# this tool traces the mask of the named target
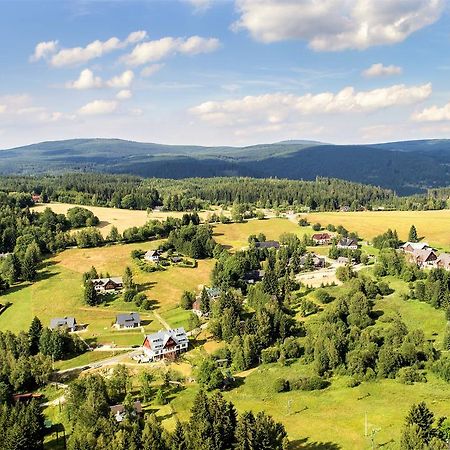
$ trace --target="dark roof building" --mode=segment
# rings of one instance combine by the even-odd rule
[[[73,317],[67,317],[67,316],[63,318],[52,318],[50,322],[50,329],[54,330],[60,328],[66,328],[71,331],[75,331],[76,329],[77,323],[75,318]]]
[[[139,314],[135,312],[130,312],[132,313],[119,314],[116,316],[116,320],[115,325],[120,328],[133,328],[140,327],[141,322],[140,321],[140,316]]]
[[[277,241],[264,241],[262,242],[255,242],[255,247],[258,248],[264,248],[268,249],[272,248],[279,249],[280,247],[280,243]]]

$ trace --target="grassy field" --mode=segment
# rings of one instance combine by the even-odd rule
[[[45,208],[50,207],[56,213],[66,214],[69,209],[78,206],[88,209],[94,213],[100,219],[99,227],[105,237],[108,233],[114,224],[118,229],[120,233],[126,229],[135,226],[141,226],[151,219],[164,220],[168,217],[182,217],[183,212],[166,212],[156,211],[148,213],[141,210],[133,210],[81,205],[77,205],[62,203],[53,203],[49,204],[40,204],[32,208],[38,212],[42,212]],[[213,211],[201,211],[198,215],[205,220]],[[225,210],[224,215],[230,215]],[[217,213],[223,212],[218,208]]]
[[[133,268],[135,281],[154,303],[156,309],[171,324],[172,318],[175,326],[186,325],[189,314],[179,309],[178,305],[182,292],[186,289],[191,290],[198,289],[200,285],[208,283],[213,261],[200,261],[197,268],[184,268],[172,266],[163,272],[147,273],[142,272],[133,264],[130,254],[133,249],[139,248],[148,249],[157,247],[160,242],[120,245],[91,249],[73,249],[67,250],[46,261],[45,266],[39,273],[38,281],[32,284],[21,284],[13,287],[11,291],[2,298],[13,303],[0,317],[0,329],[17,332],[28,328],[34,315],[38,316],[44,324],[48,324],[52,317],[75,316],[77,322],[89,324],[87,330],[79,333],[83,338],[96,340],[102,343],[114,343],[118,345],[136,345],[142,343],[142,334],[141,330],[125,331],[117,331],[111,328],[117,312],[127,312],[138,309],[134,304],[126,303],[119,298],[109,304],[93,307],[86,306],[83,301],[82,273],[94,265],[99,272],[122,276],[126,264]],[[141,311],[145,333],[159,330],[163,327],[151,312]]]
[[[408,232],[412,223],[416,226],[419,236],[423,237],[429,244],[437,247],[450,250],[450,235],[448,231],[450,223],[450,210],[440,210],[438,211],[381,211],[313,213],[306,216],[308,221],[312,223],[318,222],[325,226],[330,223],[336,225],[341,225],[351,231],[356,231],[362,237],[366,239],[371,239],[375,236],[384,232],[389,228],[397,230],[400,239],[406,240],[408,236]]]
[[[265,233],[267,240],[277,240],[282,233],[292,233],[296,234],[300,237],[304,234],[313,234],[311,227],[300,228],[298,225],[286,218],[273,218],[262,220],[251,220],[241,223],[219,224],[214,226],[214,237],[217,242],[236,250],[248,245],[248,236],[254,234]]]

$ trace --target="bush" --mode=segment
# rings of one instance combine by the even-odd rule
[[[291,390],[301,390],[306,391],[321,390],[329,386],[329,382],[318,376],[314,376],[310,377],[301,377],[297,379],[290,382],[290,386]]]
[[[137,293],[134,297],[134,301],[136,305],[136,306],[140,307],[147,298],[146,294],[143,292],[139,292],[141,293]]]
[[[297,358],[301,356],[302,348],[296,338],[291,336],[286,338],[281,346],[286,358]]]
[[[132,289],[126,289],[123,294],[123,298],[125,302],[132,302],[134,299],[136,295],[136,290]]]
[[[333,298],[325,289],[319,288],[321,289],[317,289],[314,294],[315,297],[320,303],[327,304],[334,300],[334,296]]]
[[[279,378],[275,380],[274,385],[274,389],[276,393],[286,392],[290,390],[290,386],[289,381],[281,378]]]
[[[279,359],[280,353],[279,348],[277,347],[269,347],[267,348],[262,350],[261,355],[261,359],[264,364],[272,363],[277,361]]]
[[[152,309],[153,302],[146,297],[142,302],[141,306],[143,310],[148,310]]]
[[[352,377],[347,383],[347,387],[353,388],[359,386],[361,383],[362,382],[358,379],[354,377]]]
[[[312,229],[315,231],[320,231],[321,229],[321,225],[320,223],[316,223],[312,225]]]
[[[445,381],[450,382],[450,356],[444,356],[433,364],[431,368],[434,373]]]
[[[411,385],[415,383],[416,382],[425,382],[427,381],[425,375],[416,369],[412,367],[405,367],[400,369],[397,375],[397,379],[402,383],[407,385]]]

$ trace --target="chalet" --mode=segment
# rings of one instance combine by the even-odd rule
[[[151,262],[158,263],[160,259],[160,252],[157,250],[149,250],[145,253],[144,258],[144,259]]]
[[[312,239],[315,245],[328,245],[331,243],[332,237],[330,234],[326,233],[317,233],[312,235]]]
[[[164,330],[146,336],[142,345],[144,353],[151,361],[165,359],[173,360],[181,353],[187,350],[189,342],[185,331],[183,327],[181,327],[176,329]]]
[[[252,270],[250,271],[245,273],[244,276],[244,281],[248,284],[253,284],[263,279],[265,272],[264,270]]]
[[[123,287],[123,282],[122,277],[110,277],[108,278],[102,278],[92,279],[91,282],[93,283],[95,290],[99,293],[103,293],[117,291],[121,290]]]
[[[410,260],[418,266],[419,268],[432,267],[435,265],[438,258],[437,254],[431,249],[421,249],[419,250],[415,250],[411,253],[408,254]]]
[[[116,321],[114,325],[118,328],[122,329],[137,328],[141,326],[140,316],[139,314],[135,312],[119,314],[116,317]]]
[[[438,257],[434,264],[435,267],[447,270],[450,270],[450,254],[448,253],[441,253]]]
[[[312,262],[315,269],[325,268],[325,258],[322,258],[315,254],[312,254]],[[303,255],[300,259],[300,267],[302,267],[302,268],[306,265],[308,256],[307,255]]]
[[[192,307],[192,312],[199,317],[201,317],[205,315],[201,309],[201,301],[200,297],[197,297],[195,301],[193,302]]]
[[[270,248],[279,249],[280,247],[280,243],[277,241],[264,241],[262,242],[255,242],[255,246],[256,248],[267,249],[272,249]]]
[[[77,327],[77,323],[75,318],[73,317],[66,317],[68,316],[61,318],[52,318],[50,322],[50,329],[53,330],[60,329],[64,329],[64,328],[71,332],[72,332],[76,331]]]
[[[415,251],[431,249],[431,248],[427,243],[423,242],[407,242],[401,246],[400,245],[400,249],[404,251],[406,253],[414,253]]]
[[[356,239],[352,238],[343,238],[338,242],[337,247],[338,249],[357,250],[358,248],[358,243]]]
[[[43,398],[43,394],[39,393],[22,393],[20,394],[13,394],[12,397],[13,401],[17,403],[17,402],[28,403],[32,401],[34,399],[41,399]]]
[[[123,404],[117,404],[119,405],[110,406],[110,410],[111,412],[114,416],[115,420],[119,423],[123,421],[126,417],[127,412]],[[137,401],[133,403],[133,410],[131,414],[135,417],[141,415],[143,410],[142,411],[142,406],[140,401]]]

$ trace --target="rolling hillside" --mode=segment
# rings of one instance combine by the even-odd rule
[[[212,147],[169,145],[128,141],[116,139],[76,139],[72,140],[46,142],[0,151],[0,174],[29,174],[46,172],[91,171],[134,174],[149,177],[168,177],[172,178],[230,176],[273,177],[296,179],[313,179],[317,176],[325,176],[378,185],[396,190],[400,194],[410,194],[430,188],[450,185],[450,140],[433,140],[409,141],[367,145],[334,145],[311,141],[287,141],[271,144],[263,144],[245,147]]]

